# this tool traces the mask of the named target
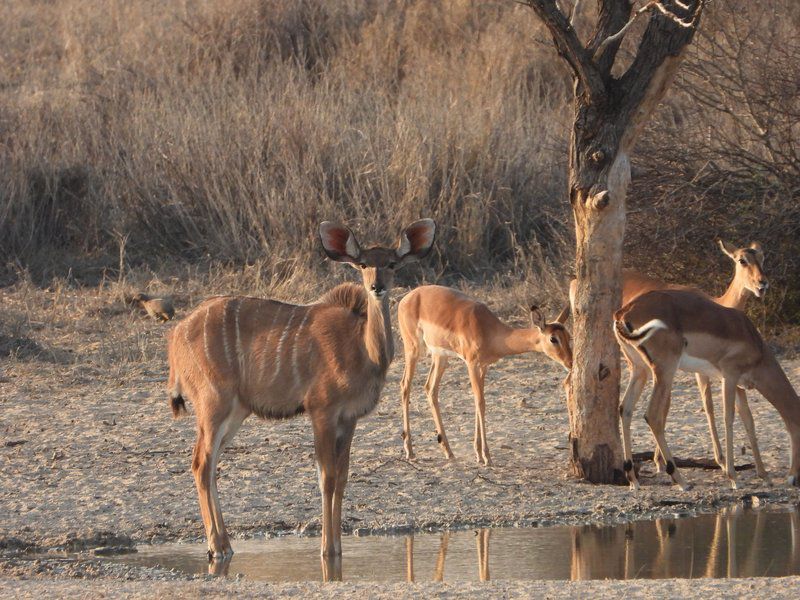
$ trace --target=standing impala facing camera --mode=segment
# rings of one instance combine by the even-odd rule
[[[393,354],[388,292],[392,289],[395,269],[428,255],[435,237],[435,222],[425,218],[403,229],[397,248],[380,247],[362,248],[350,229],[324,221],[318,231],[327,256],[336,261],[349,263],[361,271],[363,286],[350,283],[337,286],[311,305],[293,305],[273,300],[244,297],[217,297],[204,302],[175,327],[168,339],[169,375],[168,388],[174,416],[185,410],[185,400],[190,400],[195,408],[198,430],[192,465],[207,539],[209,559],[228,558],[233,554],[218,499],[215,474],[219,454],[251,413],[266,419],[281,419],[307,412],[312,423],[322,502],[322,555],[329,556],[341,555],[341,515],[343,494],[347,482],[351,443],[357,420],[371,411],[378,401]]]

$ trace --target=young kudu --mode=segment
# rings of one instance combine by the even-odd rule
[[[722,296],[712,298],[715,302],[726,307],[743,311],[750,297],[763,298],[769,285],[763,271],[764,254],[760,244],[753,242],[747,247],[739,248],[718,239],[719,248],[734,262],[734,275]],[[622,273],[622,305],[649,291],[667,289],[689,289],[684,286],[669,284],[661,280],[643,275],[635,271],[627,270]],[[725,465],[715,421],[713,400],[709,377],[699,372],[695,374],[709,428],[715,460],[723,470]],[[737,411],[745,428],[753,454],[757,475],[768,482],[768,476],[761,457],[752,415],[744,389],[738,389],[736,400]],[[630,406],[632,411],[650,376],[650,368],[636,353],[632,353],[628,358],[630,377],[624,396],[635,395],[632,401],[622,403]],[[657,447],[653,457],[658,470],[663,472],[666,464]],[[621,413],[622,420],[631,418],[632,414]],[[574,280],[571,286],[571,295],[574,291]]]
[[[568,316],[567,309],[552,323],[546,323],[541,311],[534,306],[531,311],[532,326],[528,328],[514,328],[503,323],[483,304],[458,291],[440,286],[422,286],[413,290],[400,301],[398,308],[398,321],[405,352],[405,369],[401,384],[404,447],[407,459],[413,459],[409,413],[410,390],[417,362],[423,348],[427,348],[433,359],[425,387],[437,432],[437,439],[448,460],[454,457],[446,437],[438,401],[439,384],[447,366],[449,357],[459,357],[466,363],[475,400],[475,430],[474,445],[477,461],[489,466],[491,462],[486,433],[484,385],[489,367],[503,357],[528,352],[541,352],[561,364],[568,370],[573,366],[569,334],[562,324]]]
[[[321,223],[319,233],[325,253],[333,260],[350,264],[361,270],[363,285],[343,284],[330,291],[312,305],[299,305],[248,297],[217,297],[204,302],[173,329],[168,341],[170,400],[175,417],[185,408],[185,398],[194,403],[198,432],[192,466],[207,537],[209,559],[228,558],[232,552],[217,493],[216,467],[219,454],[251,413],[263,418],[282,419],[306,412],[311,419],[322,500],[322,556],[340,556],[342,499],[348,475],[351,442],[357,420],[375,408],[394,352],[389,309],[389,294],[397,267],[428,255],[434,241],[435,227],[433,220],[423,219],[403,229],[397,248],[375,247],[363,249],[349,229],[327,222]]]
[[[653,392],[645,417],[666,464],[666,471],[680,488],[689,489],[673,462],[664,434],[665,425],[670,403],[672,383],[676,371],[697,372],[722,379],[724,419],[726,434],[725,471],[732,488],[736,487],[732,428],[737,387],[755,388],[777,409],[787,428],[791,443],[791,462],[788,480],[791,485],[800,485],[800,399],[771,351],[747,316],[740,311],[721,306],[701,293],[690,290],[662,290],[649,292],[634,299],[614,315],[614,330],[621,349],[631,361],[636,356],[651,369],[654,380]],[[632,488],[638,490],[638,481],[633,469],[629,418],[623,418],[624,471]],[[623,414],[630,414],[635,397],[626,393],[621,409]]]

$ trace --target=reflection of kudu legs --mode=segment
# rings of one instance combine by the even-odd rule
[[[413,533],[405,537],[407,538],[405,540],[406,558],[406,581],[410,583],[414,582],[413,552],[414,537]]]
[[[449,540],[450,531],[446,531],[442,533],[439,550],[437,558],[436,567],[434,575],[434,581],[438,582],[442,582],[444,573],[445,561]]]
[[[477,547],[479,567],[479,581],[490,581],[489,564],[489,549],[490,529],[482,529],[477,532]]]

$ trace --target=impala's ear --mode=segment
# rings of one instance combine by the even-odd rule
[[[760,243],[755,241],[750,244],[749,248],[755,251],[758,259],[759,263],[763,265],[764,255],[762,247]]]
[[[535,306],[531,306],[530,313],[530,318],[532,326],[536,327],[542,331],[546,325],[546,322],[543,314],[539,308]]]
[[[556,319],[556,322],[563,324],[567,321],[571,313],[570,307],[569,303],[561,312]]]
[[[360,259],[361,251],[359,245],[353,233],[347,228],[328,221],[320,223],[319,233],[323,248],[328,257],[333,260],[341,262],[356,263]]]
[[[404,262],[408,262],[421,259],[428,255],[434,242],[436,227],[434,221],[426,218],[415,222],[404,229],[400,236],[400,240],[396,252],[397,257]]]
[[[728,243],[721,239],[717,239],[718,244],[723,253],[724,253],[732,259],[735,260],[734,253],[736,251],[736,247]]]

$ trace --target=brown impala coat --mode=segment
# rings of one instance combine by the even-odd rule
[[[667,471],[679,485],[685,486],[664,447],[666,443],[663,436],[673,377],[676,370],[702,373],[709,377],[717,376],[723,379],[723,402],[725,406],[727,463],[726,472],[735,488],[732,440],[733,397],[737,385],[747,388],[755,388],[777,409],[789,432],[791,444],[790,484],[800,484],[800,399],[771,351],[747,316],[740,311],[722,306],[700,293],[687,290],[664,290],[650,292],[637,297],[615,314],[615,330],[621,346],[636,349],[653,371],[655,382],[652,399],[646,417],[667,463]],[[625,469],[632,486],[638,485],[630,462],[630,432],[624,429]]]

